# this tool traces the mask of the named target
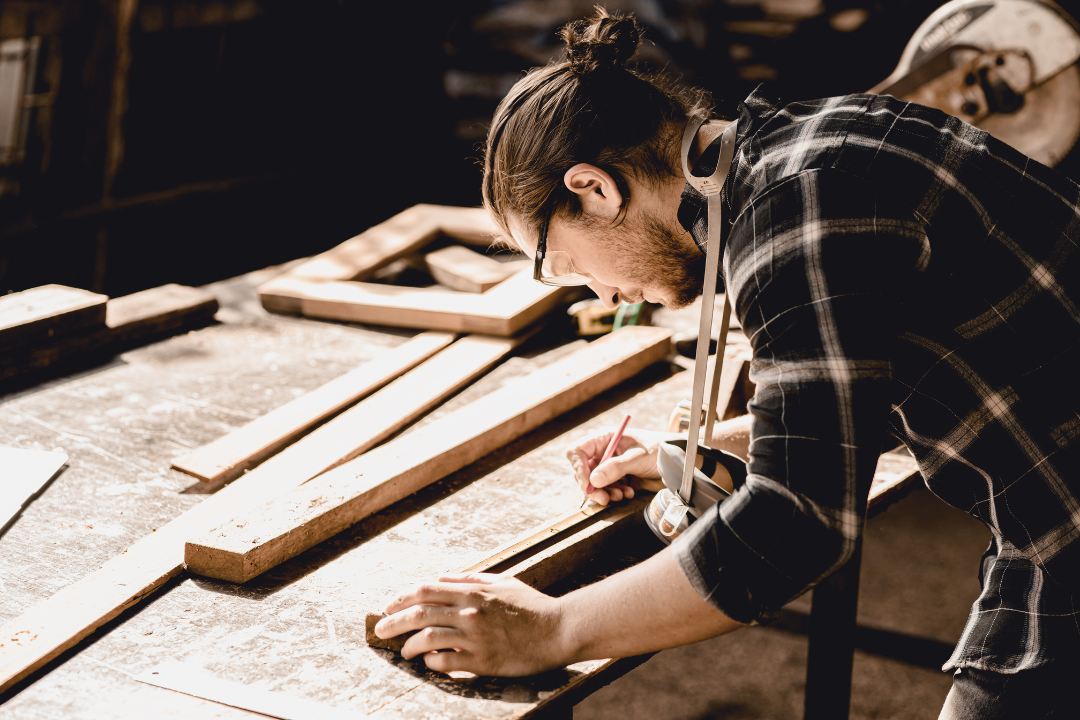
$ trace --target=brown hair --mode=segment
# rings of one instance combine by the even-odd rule
[[[546,217],[562,214],[574,219],[582,213],[579,197],[564,186],[563,175],[578,162],[591,163],[612,175],[624,196],[623,213],[629,196],[623,175],[630,175],[643,182],[658,183],[669,175],[681,176],[677,155],[670,151],[691,114],[711,114],[712,101],[707,92],[682,86],[662,75],[644,75],[625,66],[640,44],[642,29],[634,17],[610,13],[598,6],[596,17],[568,24],[559,34],[566,43],[566,59],[530,71],[516,83],[497,108],[487,138],[483,166],[482,196],[485,205],[508,238],[507,215],[512,212],[530,227],[538,227]]]

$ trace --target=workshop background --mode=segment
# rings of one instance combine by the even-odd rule
[[[471,206],[479,203],[478,148],[497,102],[524,70],[559,56],[558,27],[591,12],[593,0],[471,0],[413,3],[360,0],[3,0],[0,4],[0,295],[53,282],[118,296],[168,283],[202,285],[325,250],[417,202]],[[623,0],[604,3],[609,9],[635,12],[649,32],[639,63],[674,73],[713,92],[727,115],[760,82],[787,100],[865,91],[889,75],[916,28],[940,4],[931,0]],[[983,525],[937,501],[923,487],[869,526],[865,543],[852,718],[934,718],[951,681],[938,669],[961,631],[968,607],[978,593],[976,567],[989,536]],[[807,630],[790,621],[662,654],[577,707],[578,718],[780,718],[801,716]],[[1070,155],[1058,168],[1076,179],[1077,159]],[[1076,17],[1074,3],[1059,3]],[[809,611],[805,598],[794,609]]]
[[[591,12],[593,0],[467,0],[402,4],[354,0],[3,0],[0,8],[0,295],[52,281],[117,296],[169,282],[198,285],[321,251],[414,203],[479,204],[478,149],[494,107],[522,71],[559,55],[558,27]],[[758,83],[766,82],[783,98],[807,98],[867,90],[890,74],[913,31],[938,4],[932,0],[727,0],[618,0],[607,7],[635,12],[648,29],[640,64],[667,70],[710,89],[728,114]]]

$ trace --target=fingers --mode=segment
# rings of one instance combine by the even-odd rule
[[[610,485],[621,479],[622,475],[605,476],[605,482],[598,483],[595,479],[597,467],[614,433],[613,429],[604,432],[583,437],[567,448],[566,455],[574,471],[574,480],[582,490],[587,492],[590,482],[595,490]],[[632,452],[647,452],[641,442],[632,434],[640,431],[632,431],[624,434],[616,447],[616,456],[602,465],[604,466],[616,459],[627,456]],[[655,469],[649,467],[649,463],[638,460],[635,465],[644,468],[646,475],[655,474]],[[610,500],[608,496],[589,494],[596,502],[599,496]]]
[[[595,488],[604,488],[620,481],[628,475],[643,476],[647,477],[655,473],[655,459],[643,447],[635,446],[599,465],[591,473],[590,481]]]
[[[385,611],[388,615],[393,614],[417,605],[451,605],[457,603],[464,594],[470,592],[469,588],[463,587],[463,583],[484,584],[490,584],[497,575],[475,573],[468,575],[459,575],[447,576],[455,579],[445,581],[440,578],[440,582],[421,585],[410,592],[396,598],[386,606]],[[468,577],[476,578],[468,581]]]
[[[424,628],[409,638],[402,647],[401,655],[406,659],[412,659],[416,656],[441,650],[454,650],[466,642],[465,634],[461,630],[451,627],[433,626]]]
[[[381,619],[375,626],[375,634],[384,639],[434,626],[453,626],[459,610],[453,607],[430,605],[414,605]]]

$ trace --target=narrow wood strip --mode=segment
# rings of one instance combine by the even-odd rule
[[[348,461],[367,451],[416,419],[479,376],[516,347],[520,340],[477,336],[468,336],[454,343],[357,405],[302,438],[248,473],[246,477],[261,483],[281,477],[297,478],[299,484]]]
[[[94,326],[104,326],[107,296],[80,289],[51,284],[0,297],[0,352],[22,345],[49,341],[53,337]]]
[[[345,321],[459,332],[473,332],[507,336],[516,334],[554,308],[567,295],[568,289],[545,286],[533,281],[531,268],[524,268],[483,294],[461,293],[430,288],[410,288],[358,282],[333,282],[317,283],[290,277],[277,278],[259,288],[260,298],[267,309],[300,313],[306,316]]]
[[[118,352],[131,345],[148,341],[153,338],[206,323],[218,309],[218,303],[211,293],[195,288],[170,284],[107,301],[105,325],[54,338],[51,342],[17,347],[0,355],[0,380],[8,379],[70,360],[81,359],[92,353]]]
[[[315,426],[345,409],[447,346],[456,336],[446,333],[428,332],[423,333],[367,363],[349,372],[186,455],[173,461],[172,467],[207,483],[231,480],[275,454]]]
[[[548,367],[508,385],[463,408],[336,469],[205,534],[192,537],[186,545],[185,560],[192,572],[235,582],[245,582],[370,515],[465,466],[622,381],[666,356],[670,349],[670,331],[664,328],[628,327],[596,341]]]
[[[286,693],[261,689],[240,683],[221,679],[202,669],[174,660],[168,660],[134,677],[137,681],[282,720],[308,720],[315,718],[330,720],[362,720],[366,715],[293,696]]]
[[[248,509],[256,507],[297,486],[319,472],[319,463],[305,466],[302,452],[281,462],[286,450],[147,536],[91,574],[70,585],[0,628],[0,693],[77,644],[101,626],[150,595],[183,570],[185,540],[211,530]],[[441,353],[393,383],[356,405],[350,412],[361,418],[366,414],[374,419],[369,426],[370,436],[358,434],[350,441],[355,452],[391,435],[438,401],[422,394],[433,378],[451,371],[438,363]],[[434,384],[445,395],[458,385],[444,381]],[[491,348],[510,345],[513,341],[491,340]]]

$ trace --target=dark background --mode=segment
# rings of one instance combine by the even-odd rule
[[[566,21],[590,14],[594,0],[465,0],[458,2],[392,2],[361,0],[8,0],[0,1],[0,38],[40,38],[25,155],[20,162],[0,167],[0,295],[53,281],[117,296],[168,282],[198,285],[325,250],[415,202],[479,205],[478,148],[495,105],[522,71],[560,55],[556,32]],[[915,29],[939,3],[923,0],[880,2],[841,0],[626,0],[606,6],[635,12],[648,29],[641,64],[666,69],[713,91],[727,115],[761,81],[787,100],[867,90],[890,73]]]

